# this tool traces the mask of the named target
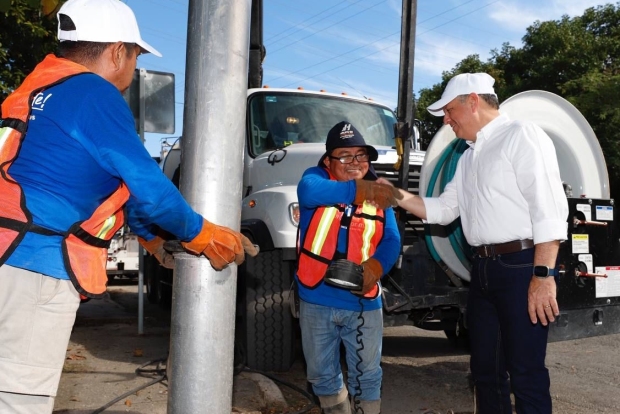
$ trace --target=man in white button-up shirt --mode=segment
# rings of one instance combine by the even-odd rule
[[[469,147],[460,158],[453,178],[438,198],[420,198],[404,191],[400,206],[430,223],[447,225],[460,216],[464,235],[474,251],[467,311],[467,319],[471,343],[471,367],[480,414],[511,413],[510,388],[514,393],[517,413],[551,414],[550,381],[545,365],[548,325],[559,313],[556,297],[555,266],[560,242],[567,238],[568,207],[559,172],[555,149],[551,140],[542,129],[531,123],[511,120],[499,112],[499,103],[493,88],[494,79],[486,73],[459,74],[450,80],[440,100],[428,107],[430,114],[444,117],[444,123],[450,125],[458,137],[467,141]]]

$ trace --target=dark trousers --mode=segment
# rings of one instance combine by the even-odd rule
[[[511,388],[515,396],[516,410],[518,414],[552,414],[549,374],[545,364],[548,329],[540,324],[532,324],[528,315],[528,288],[532,275],[533,257],[534,249],[494,257],[474,259],[471,274],[471,281],[468,299],[467,318],[471,344],[471,369],[476,391],[476,396],[480,414],[512,414],[510,395]]]

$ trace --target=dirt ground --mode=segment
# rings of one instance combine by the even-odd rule
[[[157,375],[137,376],[134,372],[137,367],[151,360],[164,357],[168,346],[169,312],[146,302],[145,335],[137,335],[134,316],[128,322],[127,315],[137,315],[137,289],[135,284],[117,284],[111,287],[111,298],[123,318],[110,314],[80,320],[72,338],[63,376],[55,414],[85,414],[127,391],[153,380]],[[473,399],[469,376],[469,355],[465,349],[456,347],[440,332],[432,332],[407,326],[385,328],[382,364],[384,374],[382,396],[382,412],[392,414],[474,414]],[[547,362],[551,377],[554,414],[579,414],[620,413],[620,335],[610,335],[549,344]],[[286,373],[266,373],[285,383],[277,382],[289,405],[288,409],[276,408],[259,401],[251,401],[263,414],[296,413],[309,406],[307,397],[283,384],[290,384],[304,391],[309,390],[305,378],[303,358],[299,355],[291,370]],[[105,412],[115,414],[124,412],[164,414],[167,391],[165,384],[158,383],[126,398]],[[104,363],[94,369],[90,365],[92,355]],[[320,414],[319,409],[315,408],[305,412]],[[258,397],[250,391],[252,395],[243,401]]]
[[[108,291],[108,297],[81,305],[71,337],[53,414],[93,414],[103,412],[111,414],[129,413],[140,414],[165,414],[167,410],[168,391],[166,379],[162,380],[169,344],[170,311],[145,302],[143,334],[138,334],[137,287],[135,282],[124,279],[112,283]],[[234,377],[232,413],[260,414],[261,409],[277,405],[283,400],[281,392],[274,386],[276,393],[267,391],[263,375],[242,372]],[[274,397],[278,392],[280,399]]]

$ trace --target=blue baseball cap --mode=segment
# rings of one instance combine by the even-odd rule
[[[331,128],[327,135],[326,146],[326,152],[319,161],[318,166],[325,167],[324,161],[336,148],[357,147],[363,147],[367,149],[370,161],[376,161],[378,158],[378,152],[373,146],[367,145],[361,133],[348,121],[341,121]],[[368,172],[364,178],[376,180],[377,176],[372,164],[370,164]]]

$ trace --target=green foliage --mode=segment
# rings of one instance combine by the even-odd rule
[[[34,2],[30,0],[12,0],[8,11],[0,12],[0,102],[4,101],[8,94],[21,84],[26,75],[32,71],[38,62],[42,60],[46,54],[53,52],[56,47],[56,32],[57,24],[55,18],[44,17],[40,9],[40,2]]]
[[[505,43],[500,50],[493,50],[488,62],[481,62],[478,56],[468,56],[450,71],[443,73],[441,83],[420,91],[417,106],[421,125],[421,139],[426,145],[442,125],[442,118],[431,116],[426,109],[432,103],[439,99],[448,80],[456,74],[467,72],[487,72],[496,79],[495,88],[501,102],[519,92],[538,89],[553,92],[567,99],[581,112],[591,125],[598,138],[606,160],[611,183],[612,197],[620,199],[620,107],[617,102],[620,92],[620,4],[594,7],[585,10],[582,16],[571,18],[565,16],[556,21],[536,22],[527,28],[521,49]]]

